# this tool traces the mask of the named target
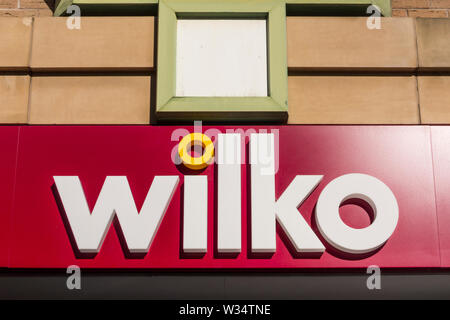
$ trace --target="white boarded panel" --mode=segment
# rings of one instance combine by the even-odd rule
[[[267,96],[267,45],[266,20],[205,20],[180,19],[177,23],[177,48],[176,71],[176,96],[195,97],[244,97]]]

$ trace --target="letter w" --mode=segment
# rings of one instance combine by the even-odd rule
[[[54,180],[78,248],[82,253],[98,253],[113,220],[116,214],[129,250],[133,253],[144,253],[148,251],[166,211],[179,180],[179,176],[155,176],[140,212],[137,209],[126,176],[107,176],[101,190],[92,213],[89,209],[80,180],[77,176],[54,176]]]

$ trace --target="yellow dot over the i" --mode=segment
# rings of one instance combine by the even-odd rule
[[[214,145],[209,137],[204,134],[200,133],[191,133],[183,137],[183,139],[179,142],[178,149],[179,156],[185,166],[190,169],[195,170],[200,170],[207,167],[212,161],[214,156]],[[196,157],[192,157],[190,153],[192,146],[202,146],[203,150],[203,155]]]

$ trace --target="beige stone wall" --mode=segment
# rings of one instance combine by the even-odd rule
[[[71,30],[66,27],[66,18],[43,17],[39,18],[0,18],[0,30],[9,30],[9,32],[0,32],[0,123],[59,124],[149,124],[154,94],[154,71],[155,17],[111,17],[98,18],[90,17],[82,18],[82,26],[80,30]]]
[[[151,76],[147,75],[62,75],[55,74],[43,76],[34,76],[32,80],[28,123],[33,124],[149,124],[150,116],[150,98]]]
[[[365,18],[325,18],[289,17],[287,23],[289,80],[289,124],[450,124],[450,19],[382,18],[380,30],[368,30]],[[151,17],[98,17],[82,18],[82,30],[68,30],[65,25],[65,18],[0,18],[0,28],[11,32],[0,32],[0,123],[37,124],[154,124],[155,76],[155,19]]]
[[[370,30],[365,27],[365,18],[312,18],[288,17],[288,29],[289,107],[289,123],[326,124],[417,124],[450,123],[450,19],[383,18],[380,30]]]
[[[420,119],[417,96],[417,80],[415,76],[347,75],[291,75],[289,79],[289,124],[420,124]]]

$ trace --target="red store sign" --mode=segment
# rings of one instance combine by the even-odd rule
[[[12,268],[64,268],[74,264],[84,268],[217,269],[359,268],[375,265],[382,267],[450,267],[450,261],[450,155],[450,128],[418,126],[294,126],[268,127],[202,127],[203,132],[213,140],[216,161],[202,168],[190,168],[177,162],[178,143],[186,133],[195,131],[193,127],[148,126],[122,127],[10,127],[0,127],[0,144],[2,152],[0,159],[0,266]],[[372,220],[362,212],[361,205],[373,214]],[[230,153],[241,162],[226,162]]]

